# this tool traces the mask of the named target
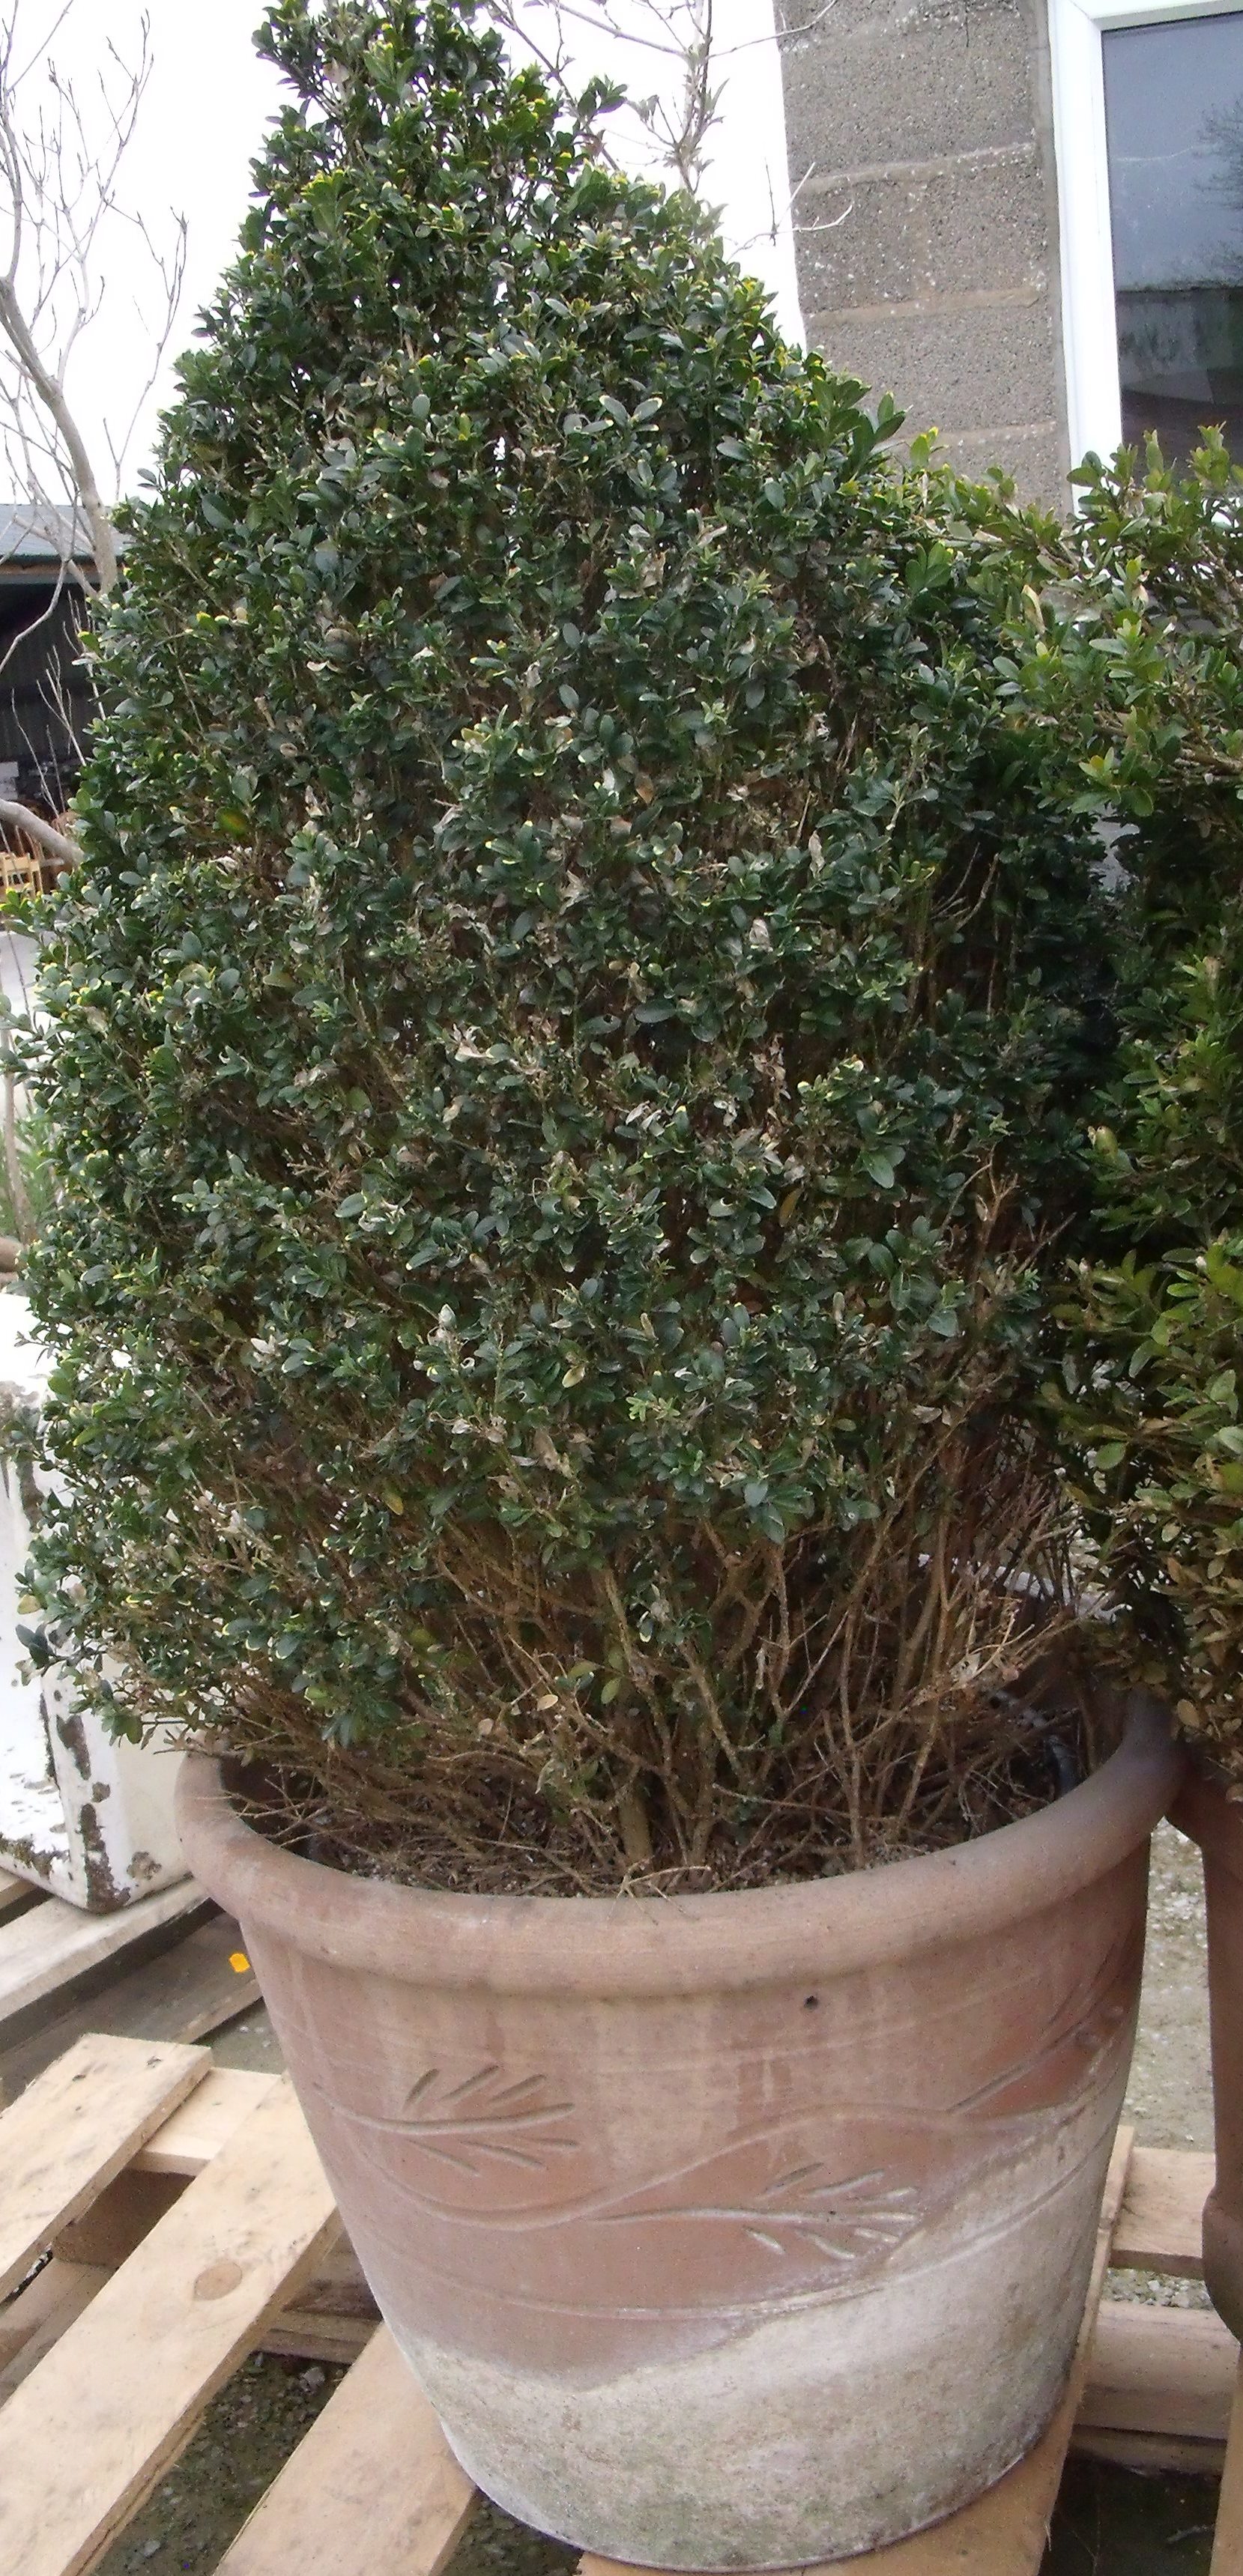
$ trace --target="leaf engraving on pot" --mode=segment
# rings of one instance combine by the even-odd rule
[[[1033,2112],[1067,2098],[1089,2081],[1102,2056],[1123,2037],[1138,1980],[1138,1940],[1130,1929],[1094,1965],[1080,1974],[1047,2013],[1026,2055],[956,2102],[952,2109],[966,2119],[1000,2120]]]
[[[333,2106],[350,2124],[412,2141],[436,2159],[473,2175],[490,2161],[542,2170],[557,2154],[578,2149],[578,2138],[554,2127],[573,2111],[572,2102],[547,2099],[548,2079],[540,2072],[507,2082],[499,2065],[490,2062],[463,2080],[451,2083],[438,2067],[425,2070],[409,2088],[401,2113],[393,2117],[368,2114],[335,2102]]]
[[[800,2165],[780,2175],[750,2202],[660,2203],[602,2213],[604,2223],[663,2220],[724,2222],[738,2225],[752,2241],[784,2259],[803,2244],[839,2263],[850,2265],[889,2254],[919,2225],[922,2214],[914,2187],[889,2185],[883,2169],[839,2180],[816,2180],[826,2169],[819,2162]]]

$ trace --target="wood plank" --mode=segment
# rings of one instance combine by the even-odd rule
[[[276,2355],[347,2366],[357,2359],[373,2336],[380,2315],[347,2240],[341,2239],[299,2294],[294,2304],[283,2308],[264,2326],[257,2348]],[[105,2276],[118,2268],[187,2186],[181,2175],[145,2173],[130,2165],[81,2219],[54,2239],[54,2251],[63,2264],[103,2267]],[[0,2318],[0,2355],[4,2349],[4,2311]]]
[[[85,2038],[0,2115],[0,2297],[13,2288],[58,2230],[80,2215],[180,2101],[203,2079],[206,2060],[203,2051],[185,2046],[92,2036]]]
[[[9,2299],[0,2312],[0,2376],[7,2369],[11,2361],[49,2316],[57,2313],[68,2293],[66,2269],[53,2259],[42,2266],[24,2288]],[[73,2313],[77,2313],[100,2282],[91,2280]]]
[[[1243,2364],[1242,2360],[1236,2380],[1223,2477],[1219,2495],[1215,2537],[1210,2564],[1210,2576],[1243,2576]]]
[[[1069,2449],[1076,2455],[1097,2458],[1145,2475],[1180,2476],[1208,2476],[1221,2479],[1226,2447],[1220,2442],[1200,2441],[1187,2437],[1108,2430],[1104,2428],[1081,2428],[1076,2425]]]
[[[371,2340],[379,2320],[379,2311],[348,2238],[344,2233],[294,2302],[282,2310],[264,2330],[263,2350],[323,2361],[354,2363]]]
[[[279,2357],[349,2367],[360,2357],[375,2333],[375,2319],[306,2311],[295,2303],[264,2327],[257,2349]]]
[[[42,1901],[46,1892],[12,1873],[0,1868],[0,1921],[18,1909],[24,1910]]]
[[[0,1926],[0,2024],[28,2008],[71,1980],[120,1955],[130,1944],[205,1903],[202,1891],[189,1879],[107,1915],[92,1916],[54,1897]]]
[[[342,2235],[297,2294],[296,2302],[279,2310],[263,2328],[259,2349],[275,2354],[348,2366],[357,2359],[370,2340],[380,2319],[378,2309],[347,2238]],[[62,2263],[103,2267],[109,2274],[125,2261],[187,2186],[183,2174],[142,2172],[132,2163],[102,2193],[85,2215],[55,2237],[52,2250]]]
[[[110,2275],[105,2267],[62,2263],[55,2258],[43,2266],[32,2281],[6,2307],[0,2317],[0,2403],[9,2396],[84,2309]]]
[[[273,2074],[211,2066],[194,2095],[168,2118],[132,2159],[136,2170],[195,2177],[221,2150],[282,2078]]]
[[[369,2576],[440,2576],[478,2500],[475,2488],[450,2451],[434,2413],[386,2328],[379,2328],[220,2562],[216,2576],[332,2576],[363,2568]]]
[[[27,2576],[82,2576],[184,2447],[204,2406],[258,2339],[268,2315],[309,2276],[340,2228],[332,2196],[288,2080],[282,2079],[0,2410],[0,2521],[7,2563]]]
[[[1225,2443],[1239,2356],[1238,2344],[1212,2310],[1164,2307],[1138,2302],[1101,2302],[1077,2425],[1195,2438]]]
[[[260,1999],[258,1981],[248,1964],[239,1971],[232,1961],[244,1958],[239,1927],[230,1917],[216,1914],[155,1959],[121,1973],[105,1990],[73,2003],[50,2018],[39,2015],[39,2027],[8,2047],[0,2046],[0,2081],[11,2098],[85,2032],[102,2030],[149,2039],[190,2041],[201,2038]]]
[[[62,2262],[105,2267],[109,2272],[118,2269],[187,2187],[184,2177],[138,2172],[131,2163],[117,2176],[82,2215],[54,2236],[51,2253]]]
[[[1179,2277],[1202,2278],[1201,2219],[1203,2205],[1214,2180],[1214,2157],[1209,2154],[1135,2147],[1126,2192],[1115,2233],[1112,2261],[1115,2266],[1155,2271]]]
[[[303,2316],[318,2314],[340,2321],[350,2318],[362,2320],[372,2329],[379,2321],[379,2312],[348,2237],[343,2234],[323,2263],[299,2293],[297,2306]]]

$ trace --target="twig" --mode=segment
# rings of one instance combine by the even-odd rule
[[[15,800],[0,798],[0,821],[23,832],[62,867],[72,867],[81,860],[83,853],[79,844],[22,803]]]

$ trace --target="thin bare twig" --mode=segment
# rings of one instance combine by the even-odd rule
[[[0,349],[7,349],[8,367],[0,366],[0,444],[33,498],[68,501],[86,525],[98,588],[104,595],[115,586],[119,567],[111,501],[68,388],[69,367],[79,343],[100,315],[106,279],[102,258],[106,234],[123,222],[145,251],[153,288],[149,317],[150,364],[130,416],[117,432],[105,421],[103,435],[118,490],[136,421],[168,344],[185,282],[185,220],[172,215],[170,241],[162,247],[144,216],[121,203],[120,177],[152,72],[149,21],[141,20],[137,59],[127,64],[113,44],[88,102],[60,69],[52,47],[73,20],[78,0],[66,0],[45,43],[26,60],[18,60],[23,0],[9,0],[0,25]],[[71,519],[65,559],[74,551]],[[37,73],[43,95],[29,91]]]
[[[24,804],[16,800],[0,798],[0,822],[25,833],[48,858],[63,867],[71,867],[80,861],[83,853],[78,843]]]

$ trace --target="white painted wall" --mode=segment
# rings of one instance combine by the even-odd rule
[[[0,1866],[92,1911],[108,1911],[187,1875],[173,1822],[172,1799],[178,1758],[158,1745],[138,1747],[109,1740],[99,1718],[82,1708],[67,1669],[54,1666],[42,1677],[33,1673],[17,1633],[30,1532],[17,1473],[10,1461],[0,1462]],[[29,1303],[12,1290],[0,1292],[0,1410],[38,1408],[46,1385],[48,1357],[32,1337]]]

